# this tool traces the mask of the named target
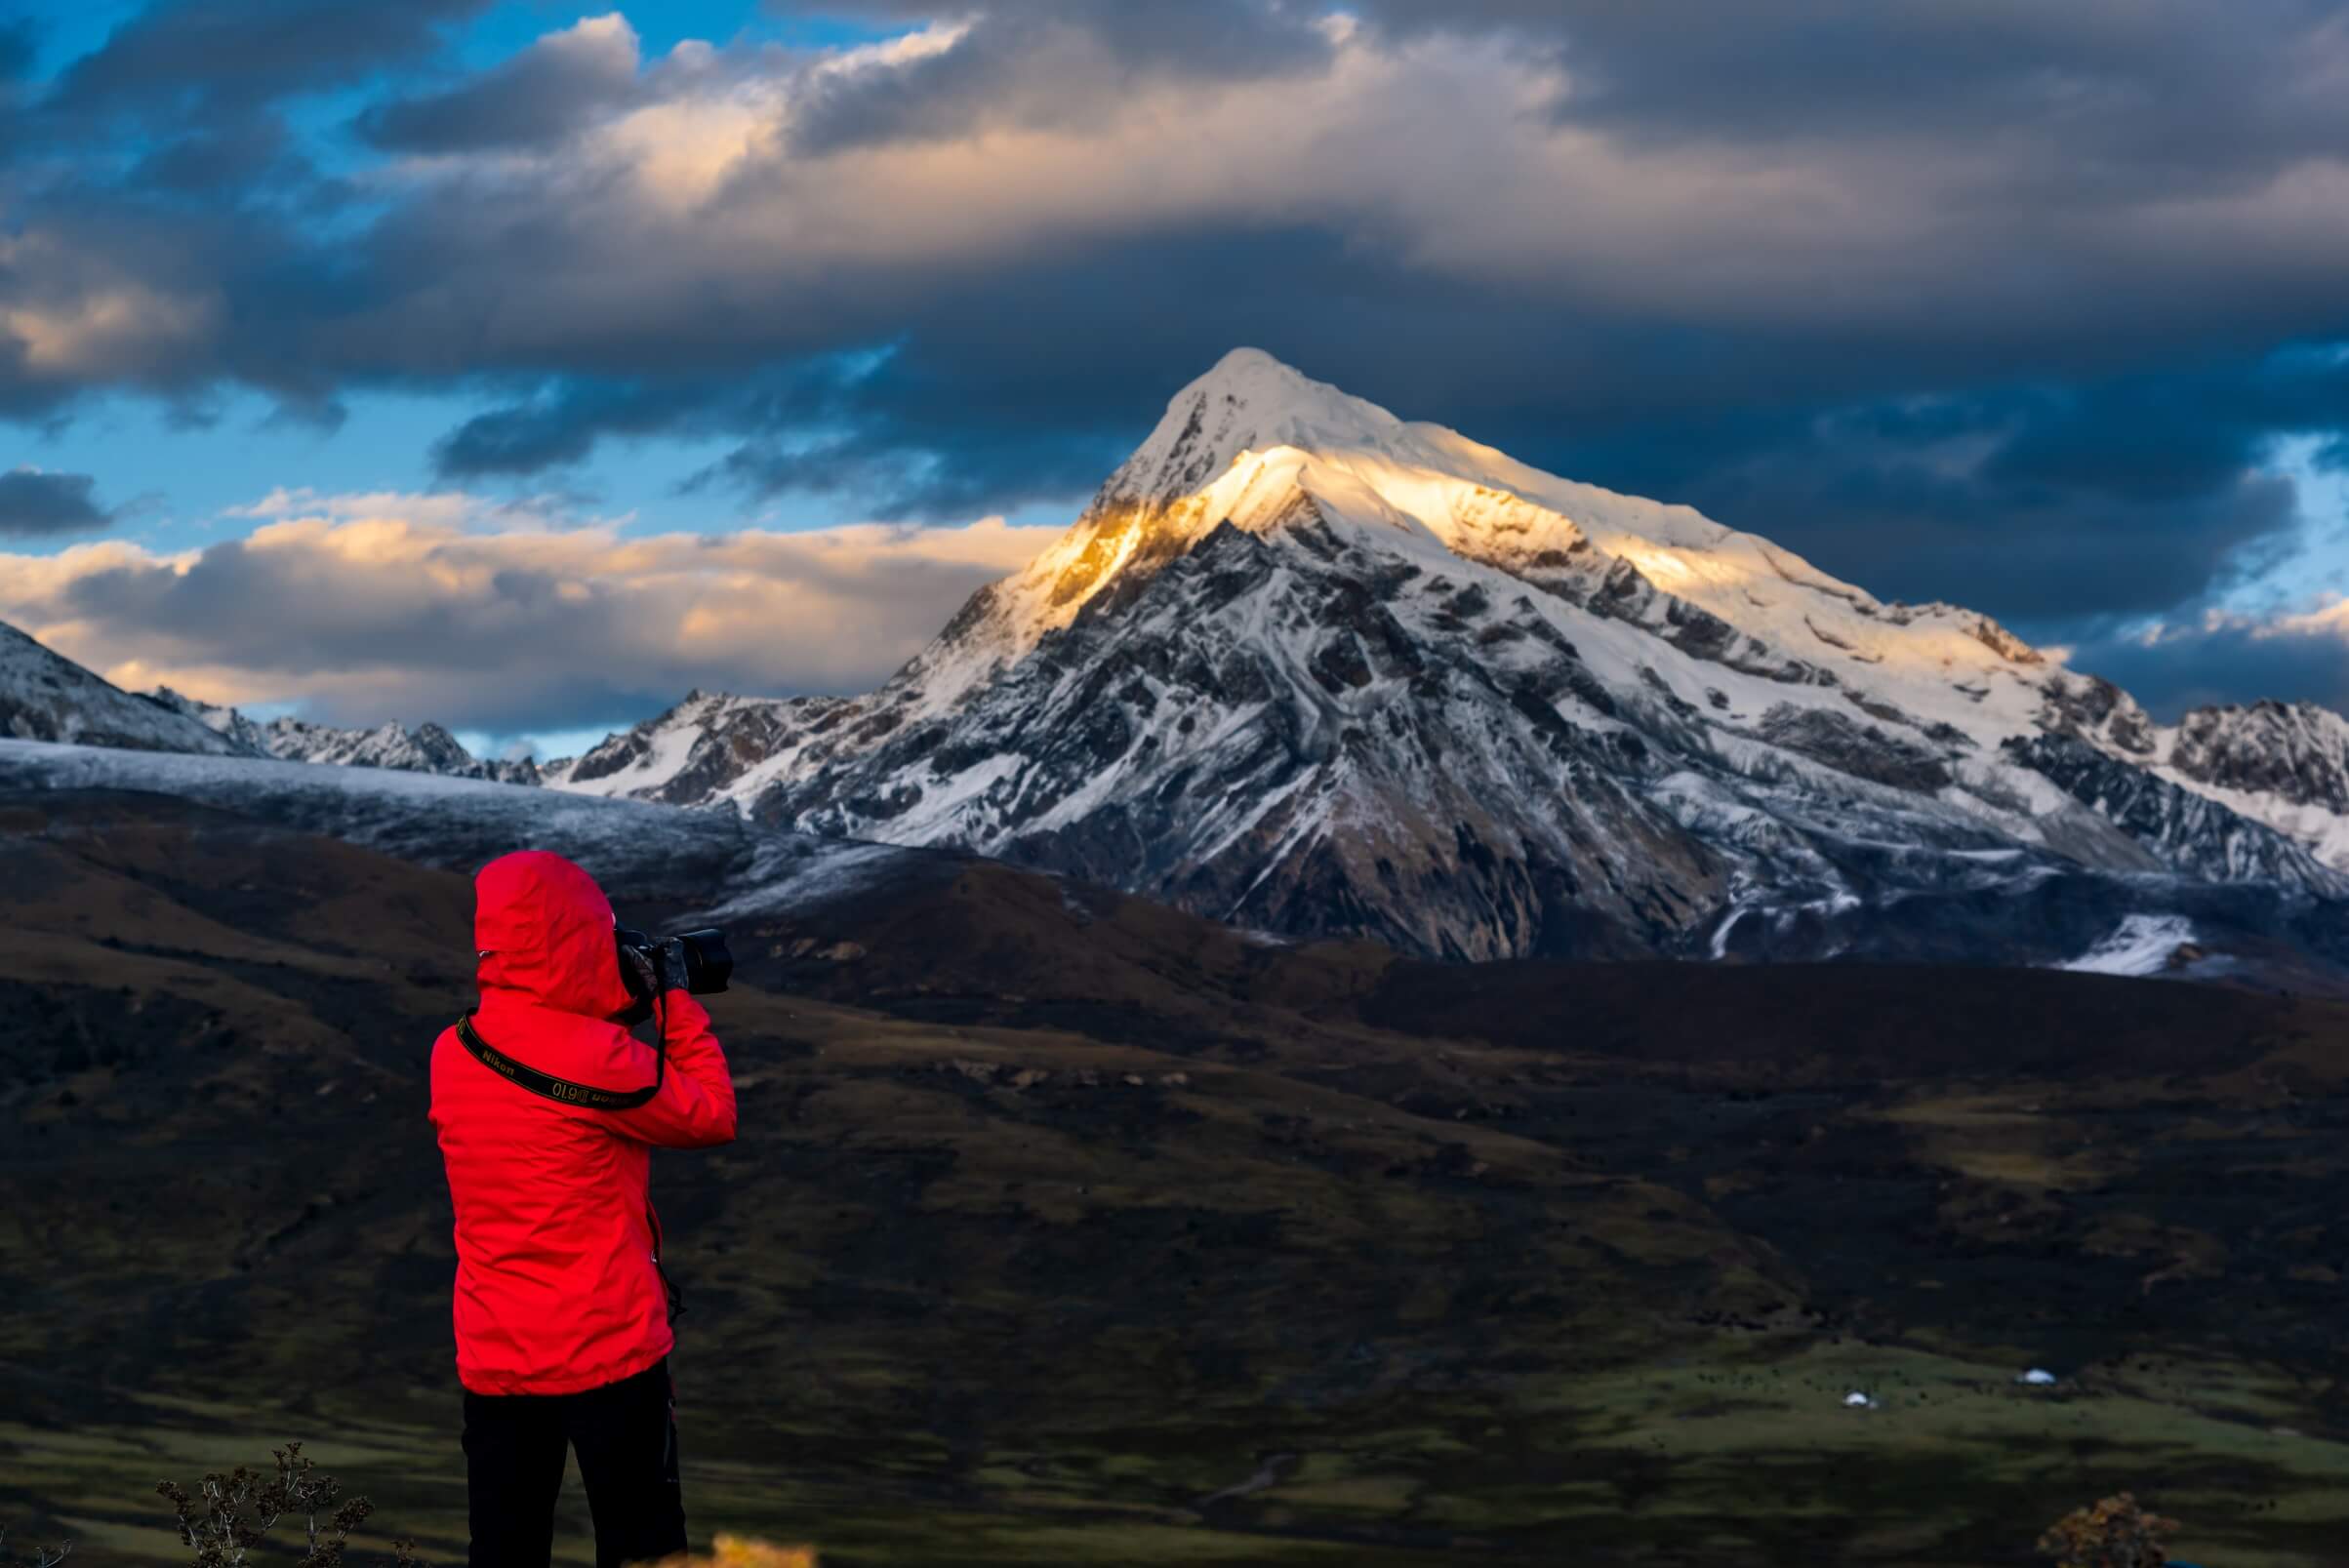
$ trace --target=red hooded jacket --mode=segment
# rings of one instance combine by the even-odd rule
[[[594,1387],[638,1374],[668,1353],[673,1345],[647,1190],[650,1147],[706,1147],[729,1143],[736,1133],[736,1104],[728,1067],[701,1004],[674,989],[664,996],[668,1066],[659,1095],[637,1108],[617,1112],[567,1105],[525,1090],[475,1059],[449,1028],[435,1042],[431,1062],[431,1111],[453,1199],[458,1262],[453,1311],[460,1381],[483,1394],[564,1394]],[[484,1041],[531,1067],[569,1081],[623,1091],[651,1085],[657,1068],[653,1051],[610,1019],[629,1005],[614,950],[614,912],[587,873],[558,855],[534,851],[505,856],[477,873],[475,931],[480,999],[473,1025]]]

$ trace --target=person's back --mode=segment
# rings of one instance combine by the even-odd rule
[[[647,1560],[685,1549],[667,1357],[673,1344],[667,1283],[658,1260],[659,1226],[647,1196],[650,1147],[709,1147],[734,1138],[736,1102],[726,1065],[702,1006],[682,989],[665,989],[658,1004],[667,1065],[616,1021],[630,1008],[609,903],[587,873],[556,855],[531,851],[492,862],[476,878],[480,1007],[465,1024],[442,1032],[432,1052],[431,1112],[452,1191],[458,1263],[453,1314],[466,1409],[473,1564],[530,1568],[547,1563],[566,1447],[575,1448],[596,1526],[598,1564]]]

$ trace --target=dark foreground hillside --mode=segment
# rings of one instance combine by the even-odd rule
[[[1990,970],[1416,965],[1366,947],[1279,948],[1144,904],[978,863],[948,862],[737,935],[746,979],[715,1008],[741,1086],[744,1139],[724,1152],[661,1157],[655,1186],[690,1305],[676,1369],[696,1522],[817,1541],[830,1563],[2019,1563],[2058,1512],[2126,1485],[2188,1524],[2180,1554],[2235,1568],[2338,1564],[2349,1537],[2349,1357],[2338,1332],[2349,1232],[2349,1008],[2245,991]],[[425,1048],[470,992],[465,878],[161,796],[57,792],[0,800],[0,1525],[79,1539],[78,1562],[166,1560],[151,1485],[298,1436],[439,1562],[461,1558],[463,1491],[446,1319],[449,1215],[424,1109]]]

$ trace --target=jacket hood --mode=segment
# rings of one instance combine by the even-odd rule
[[[585,870],[556,853],[527,850],[494,860],[476,874],[475,946],[478,956],[477,982],[485,997],[494,990],[517,994],[546,1008],[606,1020],[628,1008],[631,999],[620,975],[614,942],[614,915],[607,897]]]

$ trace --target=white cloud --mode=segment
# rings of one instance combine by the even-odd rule
[[[2281,635],[2332,636],[2349,645],[2349,597],[2328,593],[2316,607],[2301,613],[2281,617],[2270,626],[2259,628],[2256,634],[2264,636]]]
[[[949,530],[868,524],[795,533],[626,535],[611,523],[564,529],[536,513],[490,525],[506,509],[464,496],[326,496],[275,491],[239,514],[268,519],[239,539],[169,554],[122,540],[82,545],[53,555],[0,554],[0,617],[132,690],[165,683],[217,702],[284,704],[344,722],[430,719],[491,733],[537,732],[637,718],[697,687],[772,694],[869,690],[923,645],[975,588],[1021,566],[1057,531],[1010,526],[998,517]]]
[[[221,517],[279,522],[301,520],[331,522],[388,520],[466,529],[512,530],[555,528],[575,525],[562,499],[543,496],[499,501],[457,491],[419,493],[392,491],[323,493],[309,487],[278,486],[251,503],[223,508]],[[595,519],[608,527],[626,523],[627,517]]]

